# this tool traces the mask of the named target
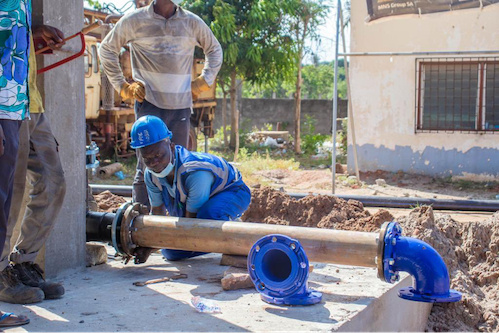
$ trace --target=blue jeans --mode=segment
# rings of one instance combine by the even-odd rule
[[[135,114],[137,119],[145,115],[151,115],[156,116],[163,120],[173,135],[172,140],[175,144],[187,147],[190,128],[190,124],[191,108],[169,110],[159,108],[145,100],[141,103],[135,101]],[[147,190],[144,180],[144,172],[145,166],[138,150],[136,151],[137,159],[136,174],[132,186],[132,196],[133,202],[138,202],[150,208],[150,205]]]
[[[197,218],[202,219],[206,219],[228,221],[235,220],[240,217],[249,206],[251,198],[251,194],[249,188],[240,180],[240,184],[236,184],[221,192],[211,197],[199,210],[197,214]],[[164,257],[169,261],[176,261],[205,254],[205,252],[185,251],[181,250],[163,249],[161,251]]]

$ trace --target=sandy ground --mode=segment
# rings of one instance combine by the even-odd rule
[[[352,195],[369,195],[393,197],[414,197],[444,199],[477,199],[493,200],[499,193],[499,185],[494,183],[470,186],[470,183],[462,182],[451,183],[428,176],[416,175],[404,173],[377,172],[360,173],[361,186],[352,179],[347,179],[348,175],[337,174],[337,179],[335,185],[335,194]],[[258,174],[266,185],[277,189],[282,188],[289,193],[307,193],[332,194],[332,174],[330,169],[316,169],[312,170],[276,170],[262,171]],[[383,179],[387,185],[376,185],[376,179]]]
[[[323,293],[322,303],[312,306],[278,306],[263,302],[254,288],[226,291],[222,289],[220,280],[228,266],[219,266],[221,254],[212,254],[177,262],[166,262],[159,253],[154,253],[146,264],[136,265],[131,263],[124,265],[120,259],[113,256],[114,249],[107,246],[109,257],[107,264],[87,268],[82,272],[59,276],[67,290],[63,298],[30,305],[3,304],[2,309],[29,316],[31,323],[25,326],[4,330],[8,332],[221,332],[302,332],[311,331],[328,332],[340,329],[344,325],[361,330],[367,326],[374,327],[371,321],[363,319],[371,313],[377,314],[392,313],[394,308],[403,308],[405,312],[413,313],[424,308],[419,304],[409,304],[395,295],[398,288],[407,286],[410,281],[405,280],[396,285],[381,282],[376,277],[376,269],[338,265],[316,264],[309,278],[309,287]],[[374,326],[386,331],[400,326],[410,330],[422,326],[418,323],[409,323],[402,317]],[[196,311],[192,304],[193,297],[201,297],[204,304],[216,304],[222,313],[201,313]],[[186,274],[188,278],[140,286],[133,283],[173,276],[178,273]],[[423,320],[425,312],[411,317],[412,321]]]

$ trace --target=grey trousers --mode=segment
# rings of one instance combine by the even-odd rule
[[[58,151],[58,144],[51,130],[48,120],[44,113],[31,114],[31,119],[23,122],[19,134],[19,148],[14,179],[14,188],[6,238],[0,261],[0,271],[8,265],[9,259],[16,263],[31,262],[35,261],[37,254],[47,240],[52,230],[57,216],[62,206],[66,189],[64,175]],[[12,252],[10,250],[10,239],[21,211],[26,182],[28,180],[30,184],[29,199],[21,226],[20,233]]]
[[[144,100],[143,103],[135,102],[135,109],[136,119],[137,119],[145,115],[153,115],[162,119],[173,134],[172,140],[175,144],[187,147],[189,137],[191,108],[170,110],[162,109]],[[144,180],[144,172],[145,166],[138,150],[136,151],[137,159],[136,173],[132,187],[132,198],[133,202],[138,202],[150,208],[149,198]]]
[[[14,177],[19,140],[19,129],[22,121],[0,119],[0,124],[2,127],[5,137],[5,148],[4,153],[0,158],[0,247],[1,250],[6,242],[9,216],[10,208],[12,200]],[[1,271],[6,267],[1,267],[0,270]]]

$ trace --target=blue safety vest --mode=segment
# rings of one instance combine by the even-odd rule
[[[164,205],[168,211],[170,216],[185,217],[187,193],[186,194],[185,181],[188,174],[195,171],[203,170],[212,172],[215,178],[213,185],[211,186],[210,197],[230,187],[243,184],[241,174],[237,169],[222,158],[210,154],[187,151],[183,146],[175,145],[176,159],[175,164],[176,182],[175,198],[172,198],[166,187],[162,186],[157,177],[146,171],[146,177],[150,177],[151,181],[159,188],[162,193]]]

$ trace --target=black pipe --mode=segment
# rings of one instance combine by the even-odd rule
[[[114,219],[116,215],[115,213],[109,213],[89,211],[86,216],[86,241],[111,241],[111,227]]]
[[[369,196],[347,195],[334,195],[337,197],[346,200],[356,200],[361,202],[366,207],[406,208],[413,208],[420,205],[431,205],[434,209],[439,210],[470,211],[481,211],[494,212],[499,211],[499,200],[464,200],[442,199],[413,198],[407,197],[389,197]],[[114,194],[126,197],[132,197],[132,186],[126,185],[113,185],[91,184],[92,194],[98,194],[104,191],[108,190]],[[308,194],[292,193],[287,193],[292,197],[299,200]]]

